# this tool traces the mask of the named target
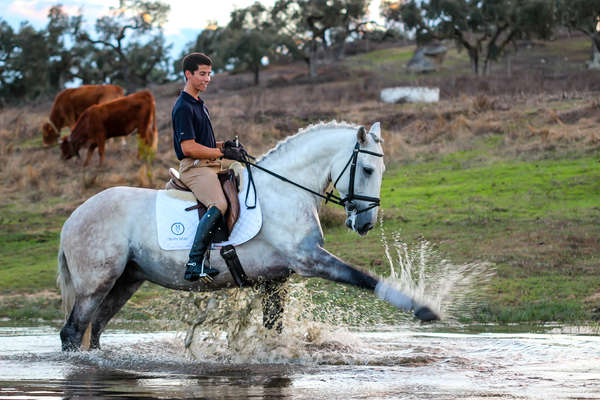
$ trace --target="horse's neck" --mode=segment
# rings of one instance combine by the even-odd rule
[[[338,128],[327,128],[320,130],[310,131],[292,138],[259,161],[259,165],[285,177],[316,192],[323,193],[331,180],[331,165],[334,158],[341,151],[348,150],[348,156],[350,156],[355,137],[349,132],[350,128],[346,129]],[[285,183],[281,185],[289,185]]]

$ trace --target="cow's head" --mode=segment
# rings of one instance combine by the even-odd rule
[[[45,122],[42,127],[43,144],[48,145],[52,145],[56,144],[59,137],[59,134],[53,125],[49,122]]]
[[[79,159],[79,154],[77,149],[76,149],[68,136],[66,136],[62,138],[61,146],[62,156],[62,158],[65,160],[72,158],[73,156],[77,156]]]

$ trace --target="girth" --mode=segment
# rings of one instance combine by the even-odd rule
[[[228,234],[230,234],[240,214],[240,206],[238,196],[238,180],[233,170],[231,168],[217,173],[221,185],[228,204],[228,207],[224,217],[227,225]],[[165,189],[170,190],[178,190],[192,192],[181,180],[178,171],[173,168],[169,168],[169,173],[170,179],[165,186]],[[205,205],[198,201],[197,205],[186,208],[186,211],[190,211],[196,209],[198,210],[199,218],[200,220],[207,210]]]

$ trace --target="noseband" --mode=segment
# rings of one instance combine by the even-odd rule
[[[356,211],[356,215],[362,213],[380,205],[380,199],[376,197],[364,196],[355,194],[354,191],[355,179],[358,154],[363,153],[378,157],[383,157],[383,154],[361,149],[359,143],[357,142],[350,158],[336,180],[333,186],[337,189],[336,185],[350,164],[350,175],[348,193],[343,199],[333,193],[333,189],[327,193],[326,200],[345,207],[349,204],[354,207],[356,206],[351,203],[355,200],[368,201],[372,203],[367,207]]]
[[[353,152],[345,166],[336,180],[334,184],[334,188],[350,164],[350,177],[348,195],[342,198],[333,193],[333,189],[325,195],[324,195],[290,180],[280,175],[262,167],[248,160],[255,158],[243,151],[244,157],[244,163],[246,164],[249,176],[249,182],[246,194],[246,208],[254,208],[256,204],[256,191],[254,188],[254,206],[248,206],[248,198],[250,190],[250,186],[254,184],[250,166],[255,167],[283,181],[291,184],[322,198],[327,202],[331,202],[345,207],[348,203],[356,210],[356,206],[351,202],[355,200],[368,201],[372,202],[368,207],[356,211],[356,215],[362,213],[380,205],[380,199],[376,197],[358,195],[354,193],[354,187],[358,154],[363,153],[378,157],[383,157],[383,154],[361,149],[358,141],[354,148]]]

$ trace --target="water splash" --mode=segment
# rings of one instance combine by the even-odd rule
[[[189,327],[185,342],[190,356],[197,360],[222,363],[260,363],[359,364],[371,362],[382,357],[378,349],[372,349],[352,332],[356,329],[398,329],[399,324],[405,328],[415,327],[417,323],[412,316],[376,299],[372,293],[347,286],[311,281],[297,277],[293,277],[278,289],[284,297],[283,335],[263,327],[263,301],[265,294],[263,285],[242,289],[236,288],[206,293],[189,293],[184,301],[187,309],[184,319]],[[422,240],[413,246],[402,241],[400,232],[393,232],[389,239],[383,228],[382,211],[380,224],[382,250],[389,262],[390,276],[383,280],[439,313],[445,323],[451,323],[473,311],[494,271],[490,263],[455,264],[442,257],[430,242]]]
[[[264,293],[261,284],[251,288],[223,290],[209,293],[193,293],[194,304],[201,314],[195,323],[190,324],[186,339],[186,344],[191,356],[199,360],[219,362],[240,363],[277,363],[282,362],[315,363],[354,363],[346,358],[354,346],[360,345],[358,339],[345,327],[337,327],[315,320],[315,307],[307,290],[305,282],[294,282],[293,284],[285,283],[278,289],[286,299],[284,307],[283,319],[284,333],[280,334],[263,326],[262,304]]]
[[[420,303],[428,305],[438,313],[446,324],[455,322],[461,317],[469,317],[481,302],[485,290],[495,273],[493,265],[488,262],[478,262],[463,264],[456,264],[444,258],[431,242],[422,239],[414,245],[410,245],[402,241],[400,232],[396,231],[391,234],[391,240],[388,240],[383,223],[383,210],[380,210],[380,225],[381,240],[390,268],[390,276],[385,280]]]

